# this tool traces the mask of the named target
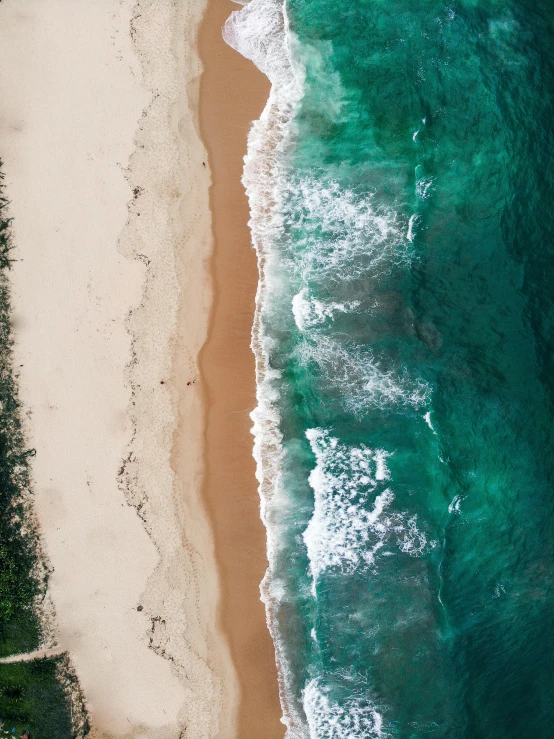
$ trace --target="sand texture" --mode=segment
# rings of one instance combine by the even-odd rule
[[[36,510],[46,553],[51,565],[50,594],[56,610],[57,647],[68,651],[84,693],[93,726],[92,737],[227,739],[236,735],[239,686],[226,640],[218,626],[218,582],[212,536],[202,504],[204,409],[196,358],[206,336],[212,295],[206,261],[212,247],[208,193],[210,177],[196,122],[199,64],[194,48],[203,5],[195,0],[27,0],[4,0],[0,5],[0,149],[13,224],[14,262],[12,276],[16,362],[30,445],[37,449],[33,470]]]
[[[260,599],[260,582],[267,566],[265,530],[260,518],[260,505],[253,457],[250,413],[256,405],[254,356],[250,347],[257,281],[257,266],[248,225],[248,203],[241,179],[248,132],[252,121],[260,116],[269,93],[269,81],[247,60],[229,47],[222,39],[221,28],[230,13],[239,6],[227,0],[208,0],[208,8],[199,32],[199,48],[204,70],[201,80],[200,119],[202,137],[207,147],[213,180],[210,196],[215,244],[210,265],[214,283],[214,303],[207,340],[199,358],[206,389],[207,411],[205,495],[213,528],[222,586],[221,624],[228,638],[241,689],[238,729],[239,739],[278,739],[284,736],[279,700],[274,648],[266,624],[264,607]]]

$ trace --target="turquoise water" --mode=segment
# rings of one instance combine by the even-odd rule
[[[253,343],[258,365],[258,407],[253,416],[263,517],[267,527],[270,566],[262,588],[280,668],[282,700],[289,738],[355,739],[359,737],[538,738],[554,736],[554,453],[553,449],[554,195],[554,5],[544,0],[467,0],[448,3],[431,0],[289,0],[285,6],[270,0],[253,0],[228,23],[225,38],[269,75],[273,88],[266,110],[251,132],[244,179],[251,205],[251,229],[261,269]]]

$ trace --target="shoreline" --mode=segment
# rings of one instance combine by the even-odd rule
[[[252,122],[259,117],[269,96],[269,82],[254,65],[229,47],[223,40],[221,30],[230,13],[237,8],[235,3],[209,0],[198,36],[199,53],[204,69],[200,82],[200,134],[208,153],[208,164],[212,177],[210,200],[214,246],[210,261],[214,296],[207,338],[199,357],[206,407],[205,465],[204,497],[211,521],[220,578],[220,625],[227,638],[241,689],[237,736],[241,739],[275,739],[284,737],[285,728],[281,720],[274,646],[267,627],[265,609],[260,597],[260,584],[267,568],[265,529],[261,519],[254,460],[250,413],[256,405],[255,360],[250,346],[258,276],[256,256],[251,244],[248,201],[241,180],[248,133]]]

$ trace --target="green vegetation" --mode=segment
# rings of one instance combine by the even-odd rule
[[[24,511],[24,501],[30,497],[28,458],[33,455],[34,451],[26,449],[22,432],[20,416],[21,411],[13,369],[12,358],[13,340],[11,334],[9,288],[7,272],[10,266],[9,220],[3,217],[7,201],[0,196],[0,657],[15,653],[31,651],[38,646],[40,638],[39,622],[32,608],[35,599],[45,587],[45,583],[39,583],[33,573],[36,562],[37,542],[29,512]]]
[[[73,737],[71,726],[71,711],[68,697],[61,684],[59,672],[60,658],[39,660],[31,662],[0,665],[0,720],[3,732],[8,731],[11,736],[20,737],[27,731],[30,739],[60,739]],[[15,734],[11,733],[15,727]]]
[[[29,459],[35,452],[26,447],[21,424],[21,405],[18,399],[17,380],[13,367],[13,349],[8,272],[10,268],[10,220],[4,216],[7,202],[2,196],[2,176],[0,172],[0,657],[34,651],[41,643],[41,628],[36,608],[46,591],[47,572],[42,559],[31,502]],[[80,699],[76,701],[76,710],[72,708],[70,695],[79,689],[67,657],[62,657],[0,665],[0,735],[21,737],[26,731],[30,739],[72,739],[86,736],[88,732],[87,717]]]

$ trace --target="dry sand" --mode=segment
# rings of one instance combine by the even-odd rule
[[[239,280],[229,255],[215,258],[218,310],[236,311],[237,322],[212,323],[212,342],[227,332],[227,348],[204,352],[209,402],[223,402],[214,389],[226,360],[233,369],[224,382],[236,382],[233,403],[209,411],[208,454],[218,454],[222,434],[213,424],[237,431],[233,469],[210,464],[209,499],[223,581],[225,629],[240,673],[250,650],[250,675],[241,674],[244,703],[268,716],[267,732],[256,718],[236,733],[239,685],[226,641],[217,623],[218,583],[212,537],[202,502],[204,410],[196,358],[206,336],[211,296],[206,261],[212,247],[208,197],[209,171],[196,123],[200,66],[193,49],[203,6],[200,0],[101,0],[4,0],[0,5],[0,155],[4,162],[16,260],[12,274],[16,358],[29,442],[38,451],[33,466],[36,508],[47,556],[53,568],[49,589],[57,613],[57,646],[69,652],[90,710],[94,737],[186,739],[269,739],[275,735],[278,710],[272,651],[255,591],[263,570],[263,532],[258,517],[247,417],[253,403],[253,359],[245,359],[255,282],[254,256],[247,249],[245,198],[238,195],[239,149],[243,147],[248,119],[240,117],[228,205],[241,201],[236,225],[245,297],[235,295],[236,303],[221,288],[223,263],[228,264],[230,281]],[[227,540],[223,532],[227,508],[216,509],[228,495],[232,509]],[[227,415],[239,409],[235,426]]]

